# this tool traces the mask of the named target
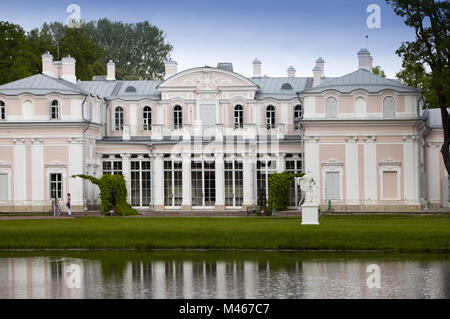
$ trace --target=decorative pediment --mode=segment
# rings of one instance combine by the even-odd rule
[[[204,67],[202,68],[196,68],[183,71],[176,74],[161,83],[158,87],[159,90],[164,91],[173,89],[175,90],[183,88],[187,89],[190,88],[200,91],[214,91],[230,89],[240,89],[245,88],[254,91],[258,89],[257,85],[248,79],[241,75],[227,70],[208,67]]]
[[[398,167],[402,164],[400,162],[392,160],[393,159],[385,159],[387,160],[383,160],[379,162],[379,165],[385,167]]]

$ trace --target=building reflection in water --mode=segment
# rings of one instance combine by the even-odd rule
[[[368,274],[366,270],[368,265],[377,262],[338,260],[307,260],[291,259],[280,264],[267,261],[241,260],[195,261],[191,260],[177,261],[131,261],[114,264],[114,262],[104,263],[98,260],[65,258],[35,257],[26,258],[0,258],[0,298],[156,298],[160,299],[173,298],[356,298],[450,298],[450,265],[448,261],[385,261],[376,263],[381,267],[381,289],[368,289],[366,282]],[[79,264],[81,288],[69,288],[67,284],[67,267],[71,264]]]

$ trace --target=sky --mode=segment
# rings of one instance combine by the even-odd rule
[[[262,61],[262,74],[273,77],[286,76],[286,69],[292,65],[297,69],[297,76],[311,76],[315,61],[320,55],[325,61],[325,76],[341,76],[357,69],[357,51],[367,45],[365,36],[368,35],[368,48],[374,59],[374,65],[380,65],[389,77],[393,77],[401,68],[401,58],[394,54],[402,42],[414,39],[413,31],[405,25],[402,18],[395,15],[391,7],[381,0],[258,0],[176,0],[74,0],[70,1],[52,0],[0,0],[0,20],[21,25],[27,31],[40,26],[45,22],[65,22],[70,13],[66,12],[67,7],[73,3],[79,5],[82,19],[88,21],[102,18],[131,23],[147,21],[161,29],[166,34],[166,39],[174,48],[170,57],[178,63],[178,70],[207,65],[216,66],[218,62],[233,62],[234,71],[247,76],[252,76],[252,61],[256,58]],[[373,12],[366,13],[367,7],[371,4],[378,4],[381,9],[380,28],[368,28],[366,21]]]

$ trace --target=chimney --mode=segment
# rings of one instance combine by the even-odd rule
[[[261,77],[261,61],[256,58],[255,59],[253,62],[253,77]]]
[[[317,64],[313,69],[313,87],[317,86],[318,85],[321,83],[321,75],[322,71],[320,67]]]
[[[42,55],[42,74],[44,74],[52,77],[56,77],[58,75],[54,74],[53,60],[53,56],[47,51],[46,53]]]
[[[107,64],[107,75],[106,80],[111,81],[115,80],[115,64],[111,59]]]
[[[62,65],[62,69],[61,78],[67,81],[74,83],[76,83],[75,66],[75,59],[69,56],[64,58],[61,61]]]
[[[320,67],[321,71],[321,76],[323,77],[325,76],[324,69],[325,62],[322,57],[319,57],[316,61],[316,65]]]
[[[164,79],[166,79],[177,73],[177,67],[178,65],[176,61],[166,61],[165,64],[165,75]]]
[[[358,69],[365,69],[371,72],[372,72],[373,63],[373,59],[370,53],[366,48],[362,48],[358,53]]]
[[[287,76],[290,77],[295,77],[296,71],[294,67],[292,66],[290,66],[287,70]]]

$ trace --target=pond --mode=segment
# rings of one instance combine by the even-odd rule
[[[167,251],[163,252],[115,251],[65,251],[61,252],[0,252],[0,298],[198,298],[407,298],[450,298],[450,258],[449,254],[433,255],[429,254],[417,255],[406,254],[306,252],[245,252],[241,251],[189,252]]]

